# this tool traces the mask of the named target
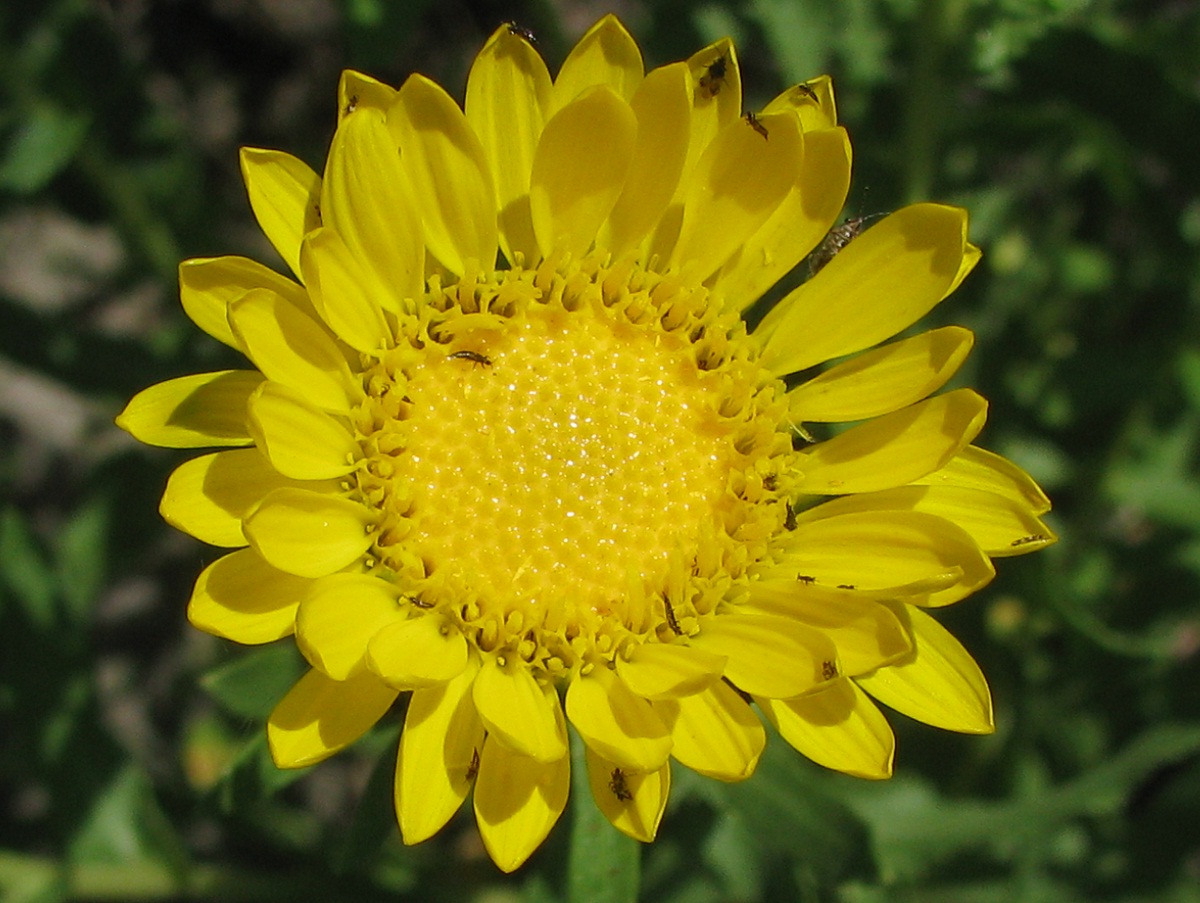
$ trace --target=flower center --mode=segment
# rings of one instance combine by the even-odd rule
[[[536,609],[561,604],[568,620],[586,625],[594,614],[627,620],[623,602],[631,580],[639,587],[664,583],[670,553],[693,547],[725,485],[728,462],[726,432],[713,409],[713,392],[704,385],[682,339],[591,314],[535,307],[500,331],[473,330],[458,334],[448,351],[435,345],[407,385],[414,412],[404,478],[412,487],[414,528],[409,541],[418,555],[438,568],[446,568],[505,608],[538,620]]]
[[[709,305],[706,293],[630,267],[605,269],[596,260],[500,272],[495,280],[467,279],[452,288],[433,287],[423,313],[404,321],[398,347],[367,374],[368,398],[359,427],[368,457],[358,488],[386,513],[371,557],[394,576],[417,608],[448,608],[482,649],[512,648],[551,671],[570,666],[590,648],[609,655],[627,635],[663,640],[695,629],[695,617],[713,611],[732,581],[763,555],[785,517],[783,492],[792,452],[782,420],[781,387],[758,367],[737,318],[723,318]]]

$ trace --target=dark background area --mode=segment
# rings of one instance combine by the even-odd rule
[[[181,258],[239,253],[279,265],[252,220],[237,171],[241,144],[289,149],[319,170],[334,122],[337,73],[352,66],[393,84],[420,70],[461,98],[471,58],[497,24],[512,19],[533,30],[553,71],[581,32],[606,11],[616,11],[641,44],[648,66],[669,63],[728,33],[737,40],[749,110],[798,80],[829,72],[857,157],[848,217],[929,199],[967,206],[984,263],[929,320],[972,327],[978,340],[963,377],[993,403],[982,443],[1030,469],[1054,500],[1059,546],[1005,562],[988,590],[940,615],[982,663],[996,697],[998,732],[987,738],[953,736],[890,716],[898,735],[898,775],[879,785],[827,773],[774,739],[755,778],[725,787],[678,769],[659,841],[642,851],[641,899],[673,903],[716,901],[1200,901],[1200,480],[1196,470],[1200,401],[1200,13],[1197,3],[1100,0],[754,0],[715,3],[455,2],[359,0],[43,0],[0,5],[0,899],[23,903],[66,900],[629,900],[617,882],[580,881],[586,865],[567,856],[571,812],[522,872],[503,878],[484,856],[468,808],[434,841],[405,850],[392,823],[390,786],[396,722],[311,772],[276,773],[266,756],[261,723],[299,666],[288,645],[247,652],[194,631],[183,615],[192,580],[215,552],[167,528],[155,511],[167,474],[185,455],[140,447],[110,424],[128,397],[151,382],[232,363],[232,353],[187,323],[176,299],[175,269]]]

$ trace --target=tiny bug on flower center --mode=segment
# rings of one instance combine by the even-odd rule
[[[492,362],[489,358],[482,354],[474,351],[466,350],[462,350],[448,354],[448,359],[452,359],[469,360],[475,364],[490,367],[492,366]]]

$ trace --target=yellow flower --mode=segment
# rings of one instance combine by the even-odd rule
[[[230,551],[200,574],[188,610],[196,627],[244,644],[294,637],[311,667],[269,717],[269,744],[280,767],[306,766],[345,748],[409,692],[396,774],[396,808],[404,841],[416,844],[440,830],[471,792],[484,845],[501,869],[514,870],[538,847],[565,808],[569,785],[568,721],[584,742],[594,801],[618,829],[644,842],[654,838],[669,793],[671,760],[725,782],[750,776],[765,744],[764,714],[788,743],[823,766],[874,779],[891,774],[894,735],[870,697],[928,724],[969,733],[993,729],[988,686],[970,655],[927,612],[976,592],[995,575],[991,560],[1052,543],[1042,491],[1012,463],[972,445],[985,420],[985,400],[965,388],[932,396],[955,373],[973,342],[967,329],[945,327],[882,345],[950,294],[978,260],[962,210],[928,203],[904,208],[866,229],[748,332],[740,314],[819,245],[839,215],[849,185],[850,147],[824,76],[786,91],[756,115],[742,115],[738,62],[728,40],[645,74],[638,45],[611,15],[582,37],[555,80],[518,28],[500,27],[473,62],[463,111],[438,85],[414,75],[398,91],[351,71],[341,81],[337,129],[322,176],[284,152],[245,149],[241,164],[254,214],[298,281],[239,256],[186,261],[181,268],[182,305],[200,328],[246,355],[254,368],[183,377],[146,389],[117,420],[144,443],[228,449],[187,461],[171,476],[160,510],[173,526]],[[842,421],[856,424],[818,442],[808,430]]]

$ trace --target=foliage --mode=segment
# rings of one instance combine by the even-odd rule
[[[901,723],[898,776],[876,785],[821,771],[775,739],[751,781],[725,787],[677,770],[660,841],[641,849],[577,806],[526,868],[505,879],[486,862],[467,816],[420,848],[400,846],[389,807],[394,727],[308,773],[277,773],[266,754],[260,723],[299,664],[287,648],[235,652],[186,626],[183,601],[208,551],[158,521],[156,496],[178,456],[137,448],[109,424],[123,400],[148,383],[231,360],[187,323],[174,299],[174,266],[184,257],[231,253],[274,259],[253,227],[237,177],[237,145],[283,146],[318,164],[331,130],[337,70],[350,65],[397,84],[414,69],[461,88],[469,58],[500,20],[531,26],[552,61],[597,13],[587,4],[391,3],[380,0],[126,4],[47,0],[0,7],[0,720],[0,897],[20,903],[94,899],[661,901],[1200,901],[1200,477],[1200,163],[1193,138],[1200,115],[1200,12],[1195,5],[1085,0],[745,0],[620,4],[651,63],[666,62],[728,32],[738,41],[750,109],[787,84],[828,70],[858,154],[849,216],[890,210],[918,198],[966,205],[986,262],[936,316],[973,327],[979,338],[966,381],[993,402],[985,443],[1031,469],[1054,499],[1057,548],[1005,564],[990,589],[944,616],[990,675],[1000,718],[996,736],[964,739]]]

